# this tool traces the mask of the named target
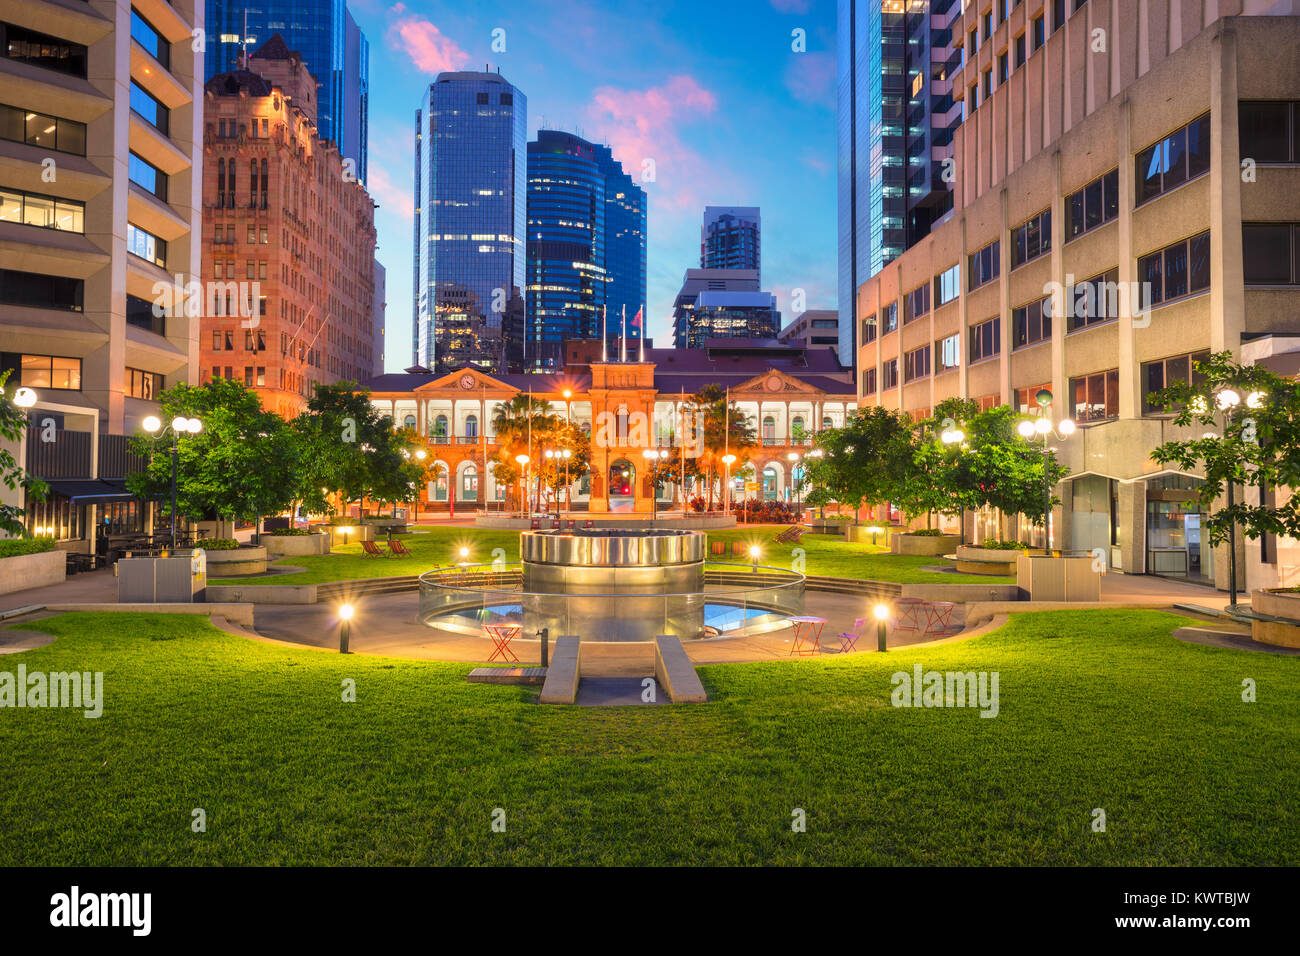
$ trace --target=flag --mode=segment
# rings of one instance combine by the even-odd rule
[[[642,308],[639,308],[631,323],[634,328],[641,329],[642,315]]]

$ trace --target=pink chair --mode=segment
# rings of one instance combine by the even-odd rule
[[[856,643],[860,638],[867,622],[867,618],[857,618],[854,622],[851,630],[847,632],[841,632],[839,635],[840,645],[840,653],[846,653],[856,649]]]

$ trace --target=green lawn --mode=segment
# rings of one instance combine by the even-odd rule
[[[0,671],[103,670],[104,716],[92,721],[73,710],[0,710],[6,786],[0,791],[0,864],[1130,864],[1300,864],[1300,659],[1184,644],[1169,634],[1187,619],[1155,611],[1099,611],[1020,614],[996,634],[944,646],[841,658],[702,668],[712,701],[704,705],[594,709],[539,707],[530,689],[466,684],[467,666],[335,654],[256,643],[218,632],[201,617],[75,613],[30,624],[60,636],[53,645],[0,659]],[[892,708],[890,675],[918,663],[936,670],[998,670],[1001,714],[982,720],[976,710]],[[1243,678],[1257,682],[1258,703],[1241,702]],[[206,810],[207,833],[191,832],[191,810]],[[807,812],[807,833],[790,832],[795,807]],[[342,681],[356,680],[356,703],[340,702]],[[1092,809],[1107,813],[1106,833],[1091,831]],[[506,832],[491,832],[491,813],[506,811]]]
[[[306,570],[290,574],[241,578],[209,578],[209,584],[314,584],[341,580],[413,574],[460,561],[459,548],[470,547],[470,562],[491,563],[494,549],[503,549],[505,562],[518,561],[519,531],[436,526],[400,538],[413,553],[412,557],[365,558],[359,543],[333,547],[331,555],[287,558],[278,563]],[[761,563],[790,569],[796,547],[803,549],[806,574],[909,583],[929,582],[994,584],[1014,583],[1014,578],[960,575],[920,570],[924,568],[950,564],[937,557],[894,556],[880,548],[822,535],[805,535],[798,545],[781,544],[772,540],[785,526],[763,525],[709,532],[709,540],[738,541],[763,547]],[[730,556],[713,560],[746,563],[750,558]]]

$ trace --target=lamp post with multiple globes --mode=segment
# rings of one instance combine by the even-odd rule
[[[1052,400],[1052,393],[1047,389],[1040,389],[1035,397],[1042,410],[1037,418],[1022,420],[1018,426],[1018,433],[1027,440],[1033,441],[1036,436],[1041,437],[1042,443],[1044,474],[1044,554],[1050,553],[1050,520],[1051,504],[1050,459],[1051,451],[1048,444],[1049,436],[1054,436],[1059,440],[1064,440],[1074,433],[1076,426],[1072,419],[1066,418],[1054,423],[1050,416],[1050,407]]]
[[[171,548],[174,552],[176,545],[177,478],[178,438],[184,434],[196,435],[202,431],[202,422],[197,418],[187,418],[183,416],[176,416],[168,427],[171,433],[171,485],[170,526]],[[155,435],[163,434],[165,430],[161,421],[157,416],[149,415],[141,423],[145,431]]]

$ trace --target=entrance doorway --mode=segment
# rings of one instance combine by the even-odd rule
[[[1147,522],[1147,569],[1150,574],[1183,579],[1199,583],[1212,583],[1214,578],[1214,554],[1203,525],[1204,516],[1195,501],[1195,489],[1202,484],[1202,480],[1174,474],[1155,479],[1148,483]]]
[[[636,476],[634,467],[631,462],[625,459],[620,459],[611,464],[608,477],[609,498],[610,510],[631,510],[634,506]]]

